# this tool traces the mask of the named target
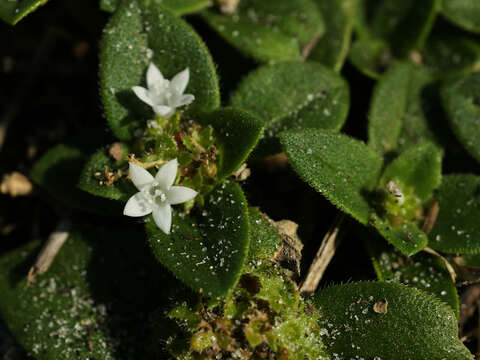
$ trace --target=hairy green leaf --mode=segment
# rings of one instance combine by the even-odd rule
[[[259,61],[266,62],[273,60],[290,60],[299,59],[303,47],[308,46],[310,42],[317,40],[324,33],[324,25],[322,16],[315,4],[310,0],[277,0],[273,2],[269,0],[241,0],[235,15],[221,14],[215,9],[204,12],[204,19],[222,36],[230,43],[241,51]]]
[[[34,11],[40,6],[45,4],[49,0],[4,0],[0,2],[0,18],[10,24],[13,25],[17,24],[19,21],[30,13]]]
[[[359,141],[342,134],[333,134],[316,130],[303,130],[301,131],[288,131],[281,134],[280,138],[284,149],[294,170],[309,184],[324,195],[335,205],[352,216],[360,222],[366,225],[373,210],[369,202],[366,198],[379,177],[383,159],[363,143]]]
[[[480,177],[472,175],[447,175],[442,178],[442,183],[435,197],[439,204],[439,213],[436,223],[429,235],[429,246],[439,251],[447,253],[480,254],[480,225],[479,221],[480,215],[480,198],[479,194],[480,186]]]
[[[171,232],[168,236],[156,226],[151,216],[149,216],[146,227],[150,245],[157,259],[165,266],[178,278],[193,289],[202,293],[207,296],[227,296],[234,288],[240,276],[247,255],[249,244],[249,225],[248,210],[246,200],[240,187],[237,183],[225,181],[207,196],[205,202],[205,207],[194,214],[187,215],[174,212]]]
[[[372,238],[367,241],[367,247],[379,280],[399,283],[419,289],[436,297],[451,307],[457,316],[459,315],[459,301],[456,287],[445,265],[439,257],[423,252],[417,254],[409,258],[404,257],[400,252],[389,246],[383,241]]]
[[[134,231],[122,229],[103,229],[96,226],[95,230],[72,233],[45,274],[39,275],[30,286],[26,286],[26,275],[39,250],[39,242],[30,243],[0,258],[0,310],[3,318],[21,345],[36,358],[53,360],[90,359],[146,358],[146,349],[161,339],[159,332],[151,335],[147,318],[158,308],[166,309],[185,299],[188,293],[181,283],[159,265],[152,255],[139,232],[141,228]]]
[[[350,48],[348,58],[349,60],[360,72],[369,77],[375,79],[379,78],[380,74],[387,68],[392,57],[392,55],[390,50],[384,41],[375,39],[359,39],[354,42]]]
[[[442,152],[432,143],[427,142],[413,147],[405,151],[386,167],[382,175],[380,182],[380,186],[384,186],[390,181],[394,181],[400,186],[404,186],[413,189],[413,193],[423,202],[429,200],[433,194],[433,191],[440,185],[441,179]]]
[[[395,148],[402,129],[403,120],[407,109],[411,79],[413,71],[413,64],[399,62],[393,64],[381,77],[374,90],[369,113],[368,132],[369,146],[381,154],[389,152]]]
[[[480,116],[480,74],[476,73],[466,75],[448,80],[444,85],[441,92],[444,107],[451,127],[458,138],[467,151],[478,161],[480,161],[480,124],[479,120]]]
[[[410,256],[415,254],[425,248],[428,242],[428,236],[421,230],[420,230],[417,224],[411,221],[404,221],[401,225],[397,226],[392,225],[388,220],[377,217],[374,217],[373,222],[374,226],[383,237],[398,249],[406,256]]]
[[[87,159],[82,151],[75,147],[61,144],[56,146],[45,153],[35,164],[31,173],[31,177],[34,182],[43,187],[54,197],[60,201],[65,205],[82,210],[86,210],[103,215],[111,215],[120,213],[120,210],[116,202],[110,201],[93,196],[77,188],[77,184],[79,180],[81,173]]]
[[[338,74],[322,65],[314,62],[285,62],[261,67],[252,73],[242,82],[232,98],[231,103],[235,106],[249,111],[258,116],[267,123],[261,151],[268,154],[280,151],[277,136],[279,132],[288,129],[299,129],[312,128],[339,131],[343,125],[348,114],[349,102],[349,90],[348,85]]]
[[[178,16],[193,13],[201,10],[210,5],[212,3],[208,0],[163,0],[157,3],[158,5],[163,7],[169,10],[174,14]],[[114,12],[119,5],[121,0],[100,0],[100,8],[105,11],[110,12]],[[146,4],[151,0],[139,0]],[[156,6],[155,2],[152,6]]]
[[[318,61],[338,72],[341,70],[349,50],[353,27],[353,15],[355,8],[355,0],[314,0],[324,17],[326,32],[317,43],[309,55],[310,60]]]
[[[215,131],[215,136],[220,152],[218,178],[220,182],[225,178],[233,173],[246,161],[248,156],[260,139],[264,128],[264,122],[256,117],[245,111],[233,108],[221,108],[207,115],[201,122],[211,125]]]
[[[144,85],[146,69],[151,62],[155,63],[162,73],[168,79],[188,67],[190,71],[190,79],[186,92],[195,95],[195,100],[187,109],[187,114],[194,115],[211,111],[220,105],[218,81],[210,54],[200,38],[186,23],[160,7],[152,5],[148,7],[139,5],[136,0],[123,2],[113,16],[105,29],[100,60],[101,93],[107,119],[115,135],[122,140],[130,140],[136,128],[145,127],[145,122],[154,115],[152,109],[137,98],[131,88],[137,85]]]
[[[249,207],[250,229],[250,245],[248,257],[248,261],[255,265],[260,260],[272,261],[276,252],[282,243],[282,239],[277,230],[272,225],[271,221],[265,215],[261,213],[259,209],[254,207]]]
[[[475,0],[442,0],[442,14],[450,21],[468,31],[480,33],[480,3]]]
[[[85,165],[79,179],[78,186],[81,189],[91,194],[110,199],[126,201],[137,191],[131,181],[127,179],[128,169],[128,164],[126,160],[115,161],[108,153],[108,149],[105,148],[96,152],[88,161]],[[122,144],[126,156],[128,152],[126,145]],[[109,182],[109,177],[114,180]]]
[[[318,307],[324,318],[320,325],[324,328],[321,330],[322,338],[330,354],[342,358],[352,358],[402,360],[406,359],[417,360],[431,359],[472,360],[473,356],[458,338],[458,329],[455,315],[449,307],[432,296],[416,289],[398,284],[381,282],[372,282],[334,286],[318,292],[314,297],[314,304]]]

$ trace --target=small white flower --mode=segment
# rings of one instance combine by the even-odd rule
[[[160,115],[167,118],[174,114],[177,108],[189,104],[194,101],[195,97],[191,94],[183,94],[189,82],[189,69],[187,68],[173,77],[171,81],[164,78],[159,69],[152,63],[151,63],[148,68],[146,77],[148,89],[138,86],[131,87],[132,89],[141,100],[151,106],[156,114]]]
[[[156,224],[164,233],[169,234],[171,229],[172,215],[171,205],[183,203],[192,199],[198,194],[192,189],[181,186],[172,186],[176,177],[179,162],[175,159],[164,164],[156,174],[155,178],[146,170],[140,166],[129,162],[130,178],[139,191],[129,199],[124,209],[124,215],[134,217],[139,217],[147,215],[151,213]]]

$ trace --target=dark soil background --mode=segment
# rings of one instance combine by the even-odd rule
[[[69,140],[94,142],[94,146],[100,147],[112,143],[113,137],[103,117],[98,88],[98,55],[102,31],[110,15],[98,10],[98,0],[54,0],[25,18],[15,27],[0,22],[0,124],[8,124],[5,140],[0,149],[0,176],[16,171],[28,176],[33,164],[50,147]],[[278,168],[265,167],[263,163],[251,163],[252,175],[243,185],[251,205],[257,206],[275,220],[289,219],[299,223],[299,233],[305,244],[303,253],[302,270],[304,276],[324,234],[337,214],[337,210],[320,195],[306,185],[286,166]],[[62,208],[36,187],[31,195],[14,198],[0,194],[0,255],[32,239],[46,239],[58,221],[58,213]],[[354,223],[325,274],[320,287],[342,282],[375,279],[375,275],[362,243],[362,234]],[[208,45],[217,64],[221,83],[223,101],[226,102],[238,81],[257,65],[243,57],[205,26],[200,19],[193,16],[187,19],[196,29]],[[366,139],[367,112],[373,83],[347,64],[342,72],[350,84],[361,84],[361,88],[351,87],[351,110],[344,132],[361,139]],[[11,337],[0,318],[0,359],[24,359],[26,356]],[[81,213],[82,221],[96,222],[101,220]]]

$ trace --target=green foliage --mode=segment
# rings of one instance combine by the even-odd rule
[[[157,6],[144,7],[133,0],[123,2],[111,19],[105,30],[100,60],[100,69],[101,91],[106,117],[115,135],[122,140],[131,140],[135,128],[144,127],[145,121],[153,117],[152,109],[136,97],[131,88],[144,83],[146,69],[151,61],[155,63],[165,77],[169,78],[188,67],[191,71],[187,92],[195,95],[195,100],[186,112],[192,116],[213,110],[219,106],[219,96],[218,81],[210,54],[200,38],[189,26],[169,12]]]
[[[301,131],[290,131],[282,133],[280,137],[283,147],[294,169],[303,179],[329,199],[332,203],[362,223],[366,225],[373,210],[366,197],[378,180],[382,163],[381,158],[363,143],[341,134],[333,134],[316,130],[305,130]]]
[[[457,291],[454,283],[442,260],[438,257],[424,252],[415,255],[409,258],[403,256],[400,252],[389,246],[384,242],[372,238],[367,240],[367,247],[379,280],[399,283],[417,288],[436,297],[451,307],[458,318],[459,312],[459,301]]]
[[[262,214],[258,208],[251,207],[249,208],[250,228],[250,235],[251,233],[250,246],[248,256],[248,263],[252,266],[259,260],[271,260],[274,256],[281,244],[282,240],[277,230],[272,226],[271,221],[263,214]]]
[[[154,3],[150,6],[161,6],[167,9],[177,16],[193,13],[201,10],[211,4],[208,0],[164,0],[156,4]],[[114,12],[120,4],[121,0],[100,0],[100,8],[105,11],[110,12]],[[139,0],[146,4],[150,3],[150,0]]]
[[[217,146],[220,154],[218,176],[218,181],[222,181],[226,177],[233,173],[246,161],[248,156],[260,139],[264,128],[264,122],[252,115],[242,110],[231,108],[223,108],[212,112],[203,118],[201,122],[212,126],[215,131],[214,134]]]
[[[430,240],[429,245],[432,248],[447,253],[480,254],[480,242],[478,236],[480,232],[480,225],[478,220],[480,215],[480,200],[479,196],[480,180],[479,176],[469,175],[447,175],[442,178],[442,183],[435,197],[439,204],[439,214],[435,225],[429,235]]]
[[[478,120],[480,115],[480,98],[478,94],[480,93],[480,74],[473,73],[446,81],[442,89],[442,98],[444,107],[451,127],[458,138],[467,151],[478,161],[480,161],[480,124]]]
[[[351,46],[348,57],[350,62],[362,73],[367,76],[372,78],[377,79],[387,66],[392,56],[386,44],[383,40],[374,39],[357,39]]]
[[[40,6],[45,4],[49,0],[5,0],[0,2],[0,18],[6,22],[14,25],[18,23],[19,21],[30,13],[34,11]]]
[[[38,276],[30,286],[26,286],[26,275],[39,250],[39,241],[30,243],[0,258],[0,293],[0,312],[11,330],[24,348],[37,358],[44,359],[114,359],[121,357],[144,358],[146,349],[151,346],[148,335],[150,330],[146,317],[160,306],[171,307],[178,301],[185,301],[189,296],[184,287],[162,268],[154,259],[145,243],[138,236],[138,227],[135,232],[123,229],[105,229],[96,227],[92,230],[72,233],[46,273]],[[164,339],[169,333],[163,333]]]
[[[285,60],[295,60],[300,58],[304,46],[308,46],[310,42],[317,40],[325,32],[323,19],[319,10],[311,0],[278,0],[274,2],[267,0],[241,0],[235,15],[221,14],[214,8],[203,13],[204,17],[208,24],[230,43],[241,51],[259,61],[263,62]]]
[[[355,8],[355,0],[314,0],[323,15],[325,22],[325,26],[326,32],[320,39],[310,53],[309,59],[320,62],[338,72],[340,71],[347,56],[350,45],[354,20],[353,15]]]
[[[410,287],[392,283],[373,282],[350,284],[331,287],[316,293],[313,300],[322,315],[320,332],[327,349],[331,355],[336,354],[342,358],[350,358],[361,357],[369,359],[378,358],[394,360],[402,360],[408,358],[413,360],[434,359],[473,359],[471,354],[458,338],[456,317],[449,307],[432,296]],[[387,303],[386,309],[378,305]]]
[[[429,200],[433,194],[433,191],[440,185],[441,179],[442,152],[433,144],[428,142],[415,146],[404,152],[391,163],[387,166],[382,175],[380,182],[380,186],[384,186],[390,181],[395,181],[400,187],[400,184],[406,188],[411,187],[413,190],[413,195],[417,197],[423,202]]]
[[[61,144],[56,146],[45,153],[36,163],[31,172],[31,177],[34,182],[42,187],[52,196],[61,201],[63,205],[69,206],[77,209],[90,211],[102,215],[111,215],[121,212],[116,203],[95,197],[77,188],[77,184],[79,180],[81,172],[86,160],[84,153],[79,149],[73,146],[65,145]]]
[[[261,67],[244,79],[233,96],[231,101],[232,105],[249,111],[258,116],[267,123],[261,151],[264,154],[279,152],[280,148],[276,137],[282,130],[312,128],[339,131],[345,121],[349,106],[349,89],[347,84],[338,74],[322,65],[311,62],[284,62]]]
[[[239,278],[246,258],[250,240],[249,235],[249,227],[248,210],[245,198],[241,189],[236,183],[227,181],[220,185],[206,197],[204,208],[197,213],[188,215],[174,211],[172,230],[168,236],[156,226],[151,216],[149,216],[146,227],[150,245],[157,259],[177,277],[193,289],[211,297],[227,296],[231,293]]]
[[[97,151],[88,161],[85,165],[78,181],[78,187],[87,192],[94,195],[110,199],[126,201],[137,191],[135,187],[131,181],[127,179],[128,169],[128,163],[125,159],[128,152],[128,147],[122,143],[125,154],[125,158],[121,160],[117,161],[110,156],[107,148]]]
[[[480,4],[475,0],[442,0],[442,13],[448,20],[466,30],[473,32],[480,33]]]

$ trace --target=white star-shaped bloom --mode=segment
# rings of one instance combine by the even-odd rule
[[[173,77],[171,81],[164,78],[159,69],[152,63],[151,63],[148,68],[146,77],[148,89],[138,86],[131,87],[132,89],[141,100],[151,106],[156,114],[168,118],[175,113],[176,108],[189,104],[194,101],[195,97],[191,94],[183,94],[189,82],[189,69],[187,68]]]
[[[130,162],[129,165],[130,178],[139,191],[129,199],[124,208],[124,215],[134,217],[139,217],[147,215],[151,213],[156,224],[164,233],[169,234],[171,229],[172,215],[171,205],[183,203],[192,199],[198,194],[192,189],[181,186],[172,186],[175,180],[178,167],[178,160],[174,159],[163,165],[154,177],[146,170],[140,166]]]

